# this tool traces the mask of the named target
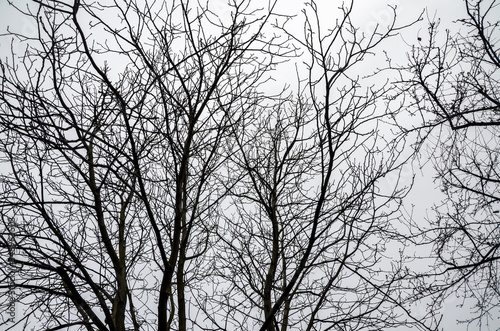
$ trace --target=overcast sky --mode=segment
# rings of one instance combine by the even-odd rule
[[[388,4],[398,6],[398,23],[403,24],[415,20],[426,7],[428,12],[423,17],[437,18],[441,20],[442,31],[446,28],[457,29],[451,22],[464,15],[464,0],[395,0],[391,1],[373,0],[357,0],[355,10],[356,16],[360,23],[360,28],[366,31],[370,31],[378,24],[385,26],[390,22],[392,12],[387,8]],[[18,14],[10,8],[6,0],[0,0],[0,31],[4,32],[9,24],[17,30],[28,34],[34,31],[35,25],[26,18]],[[413,203],[423,207],[429,207],[438,195],[436,185],[432,181],[432,174],[424,171],[424,177],[419,177],[410,199],[419,199]],[[425,20],[403,33],[401,37],[396,37],[388,46],[393,54],[400,52],[403,60],[405,52],[409,50],[407,46],[418,42],[417,37],[425,38],[427,25]],[[445,307],[445,330],[465,330],[466,326],[455,326],[455,318],[464,313],[455,307],[459,302],[451,298]],[[330,19],[334,21],[335,10],[343,1],[331,0],[317,0],[318,5],[325,9],[321,13],[326,24],[331,23]],[[304,2],[300,0],[282,0],[281,5],[278,9],[291,14],[299,14]],[[6,38],[0,38],[0,54],[3,59],[10,51],[10,45],[6,42]],[[408,181],[411,177],[411,169],[407,169]],[[226,2],[226,0],[210,0],[216,2]],[[429,195],[429,190],[437,193]]]

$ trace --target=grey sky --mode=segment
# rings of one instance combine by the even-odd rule
[[[425,43],[427,25],[426,17],[441,19],[442,31],[446,28],[456,29],[452,22],[464,14],[463,0],[395,0],[391,1],[373,0],[358,0],[355,5],[356,18],[360,23],[360,27],[364,30],[369,31],[379,24],[383,26],[387,25],[391,18],[392,11],[386,6],[390,5],[397,5],[398,21],[400,25],[415,20],[424,9],[428,9],[423,21],[418,23],[406,31],[399,37],[394,38],[391,43],[386,45],[388,51],[396,57],[399,51],[399,60],[404,61],[405,52],[409,50],[410,45],[420,42],[417,38],[422,38]],[[435,200],[439,198],[438,190],[432,180],[432,170],[428,167],[419,175],[415,188],[409,197],[409,201],[419,207],[419,213],[416,217],[424,217],[426,208],[430,207]],[[0,0],[0,31],[5,31],[8,25],[20,32],[31,34],[35,31],[36,26],[23,16],[18,14],[8,5],[7,0]],[[456,327],[455,318],[463,315],[465,309],[456,308],[462,302],[451,298],[444,307],[445,317],[443,326],[445,330],[465,330],[466,325]],[[326,0],[317,0],[317,4],[325,8],[322,12],[324,23],[336,18],[328,16],[342,3],[340,1]],[[300,0],[282,1],[278,11],[282,10],[291,13],[299,14],[304,1]],[[0,57],[5,58],[10,52],[10,45],[4,36],[0,40]],[[411,170],[409,165],[406,172],[409,181],[411,177]],[[224,0],[212,0],[215,2]],[[22,0],[15,3],[25,2]]]

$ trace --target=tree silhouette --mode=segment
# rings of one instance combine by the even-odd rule
[[[304,10],[303,35],[295,34],[292,17],[277,13],[276,2],[233,1],[224,6],[176,1],[110,3],[42,0],[18,9],[37,24],[34,36],[11,32],[15,43],[25,44],[25,51],[1,62],[0,124],[1,196],[0,262],[2,277],[0,304],[6,307],[15,299],[25,314],[9,326],[50,330],[69,329],[123,331],[127,330],[342,329],[363,330],[409,325],[424,329],[434,329],[436,311],[421,318],[410,313],[411,279],[401,254],[410,238],[401,234],[400,205],[409,188],[396,181],[383,187],[385,175],[398,174],[404,161],[405,136],[390,133],[394,125],[390,106],[379,102],[389,87],[376,70],[361,76],[355,70],[387,39],[404,27],[379,25],[368,35],[358,29],[353,18],[354,3],[337,9],[338,19],[325,29],[316,2],[310,1]],[[276,81],[275,68],[297,58],[297,89]],[[278,93],[267,92],[277,85],[285,87]]]
[[[423,160],[432,159],[445,200],[435,206],[435,219],[431,220],[431,227],[423,232],[425,241],[433,244],[436,255],[436,265],[431,276],[438,276],[435,284],[436,302],[438,306],[445,298],[452,295],[474,300],[474,314],[466,320],[470,324],[476,321],[480,327],[498,313],[499,250],[500,246],[499,192],[500,174],[498,167],[499,150],[500,98],[500,56],[498,48],[499,23],[498,16],[499,1],[467,0],[465,4],[466,17],[457,21],[461,30],[455,34],[448,30],[444,33],[439,33],[439,21],[429,22],[428,36],[421,37],[422,41],[409,53],[409,65],[402,71],[401,92],[412,97],[411,111],[422,119],[419,129],[419,142],[430,141],[431,155]]]

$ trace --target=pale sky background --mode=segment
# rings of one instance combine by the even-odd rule
[[[424,14],[424,20],[402,33],[400,37],[396,37],[386,44],[385,49],[397,58],[398,54],[403,62],[406,52],[410,50],[409,45],[418,43],[417,37],[423,38],[422,43],[427,35],[427,25],[426,16],[439,18],[441,22],[441,31],[448,27],[455,30],[458,25],[453,25],[452,21],[465,15],[464,0],[395,0],[391,1],[371,0],[356,0],[355,8],[356,18],[361,23],[359,27],[368,32],[378,23],[385,27],[389,22],[392,11],[388,9],[388,5],[397,5],[398,19],[400,25],[416,19],[423,10],[427,7],[427,14]],[[414,189],[409,197],[409,201],[418,206],[419,213],[416,217],[424,217],[426,208],[430,207],[434,202],[440,198],[439,194],[438,183],[433,184],[431,164],[430,164],[417,176]],[[28,34],[34,31],[35,27],[27,18],[19,15],[9,7],[7,0],[0,0],[0,31],[5,31],[8,25]],[[466,325],[456,325],[455,318],[464,316],[464,310],[456,307],[461,301],[452,298],[446,303],[443,311],[445,315],[443,323],[444,330],[457,331],[466,330]],[[316,0],[317,4],[325,9],[320,12],[325,23],[331,23],[336,19],[332,15],[343,1],[331,0]],[[278,10],[290,13],[300,14],[304,1],[300,0],[282,0]],[[10,44],[6,43],[6,38],[0,38],[0,56],[4,58],[10,53]],[[409,164],[403,171],[403,180],[410,181],[412,177],[412,170]],[[397,179],[389,176],[387,180],[392,181]],[[226,2],[226,0],[210,0],[216,2]],[[499,324],[490,330],[500,329]],[[13,0],[18,3],[25,0],[18,1]]]

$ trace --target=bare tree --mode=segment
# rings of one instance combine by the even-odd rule
[[[365,330],[408,325],[424,329],[435,329],[435,311],[417,317],[408,309],[413,289],[402,253],[409,239],[402,232],[398,209],[409,187],[383,180],[394,172],[396,179],[404,161],[404,136],[391,134],[392,110],[381,99],[388,89],[378,74],[355,72],[382,43],[405,26],[379,26],[367,35],[358,29],[353,17],[354,1],[339,9],[339,19],[324,30],[317,4],[311,0],[304,11],[304,33],[300,38],[293,30],[292,17],[275,13],[276,1],[232,1],[220,6],[182,1],[155,1],[101,2],[42,0],[17,8],[38,26],[34,36],[9,32],[26,50],[1,60],[0,123],[1,194],[0,268],[2,275],[0,305],[7,308],[14,299],[24,312],[17,323],[25,328],[123,331],[128,330],[222,330],[245,329]],[[284,87],[278,94],[267,93],[275,66],[300,50],[304,52],[297,67],[297,88]]]
[[[129,329],[187,330],[190,317],[185,304],[190,280],[199,276],[202,258],[217,220],[212,218],[212,210],[224,193],[213,178],[223,159],[218,148],[229,133],[228,127],[235,119],[226,106],[247,89],[255,88],[273,61],[273,38],[266,40],[262,30],[272,14],[272,6],[261,9],[252,7],[248,1],[236,2],[227,7],[228,17],[217,16],[210,8],[182,2],[115,2],[107,4],[79,1],[70,3],[48,0],[28,4],[19,10],[37,24],[36,36],[28,36],[12,33],[20,42],[27,41],[26,51],[1,62],[1,133],[2,189],[0,206],[2,218],[1,242],[3,279],[2,286],[27,310],[18,323],[48,330],[67,328],[119,331]],[[13,298],[4,295],[2,305]]]
[[[437,278],[435,290],[438,302],[452,294],[475,300],[475,313],[467,322],[477,322],[480,327],[491,318],[498,316],[499,301],[500,218],[500,171],[498,167],[500,136],[500,57],[498,41],[500,36],[499,1],[467,0],[465,4],[466,17],[457,21],[461,29],[456,35],[448,30],[444,33],[439,33],[439,21],[430,21],[428,35],[420,35],[409,56],[409,65],[402,72],[402,92],[412,97],[411,111],[422,119],[419,128],[419,146],[426,141],[431,141],[430,155],[424,156],[423,160],[432,159],[437,173],[437,179],[445,196],[443,203],[435,206],[436,219],[431,221],[431,227],[425,231],[425,242],[433,243],[437,261],[435,269],[440,277]]]
[[[404,249],[406,238],[398,233],[403,225],[398,220],[399,206],[408,189],[395,181],[391,187],[381,188],[385,175],[401,171],[403,142],[395,137],[389,138],[387,127],[391,117],[388,109],[379,101],[389,87],[375,75],[362,78],[355,71],[384,40],[396,34],[401,27],[379,27],[369,35],[362,34],[356,27],[352,17],[354,3],[338,8],[338,20],[325,27],[320,22],[320,6],[311,0],[304,12],[304,35],[301,39],[288,32],[288,24],[280,28],[293,37],[304,51],[305,80],[300,77],[301,65],[297,64],[298,88],[294,93],[287,88],[271,101],[256,95],[254,102],[239,105],[252,115],[233,127],[235,143],[229,150],[232,171],[228,179],[234,211],[223,216],[218,253],[219,269],[217,295],[207,294],[207,307],[219,329],[302,330],[369,330],[413,325],[425,330],[437,326],[423,316],[416,317],[406,308],[407,271],[397,249]]]

